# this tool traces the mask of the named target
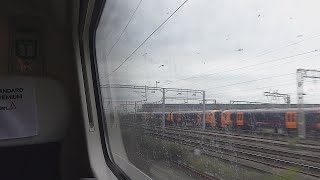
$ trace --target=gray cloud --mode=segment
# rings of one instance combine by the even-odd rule
[[[295,75],[248,82],[249,81],[283,74],[294,73],[299,68],[319,69],[320,61],[317,52],[268,63],[265,62],[314,50],[320,48],[320,26],[317,22],[320,13],[318,9],[320,1],[294,1],[290,0],[276,1],[258,1],[254,0],[234,1],[202,0],[191,0],[183,7],[138,50],[133,56],[114,73],[108,77],[111,72],[116,68],[184,1],[180,0],[175,1],[169,0],[164,1],[146,0],[142,2],[127,29],[108,57],[105,56],[117,40],[140,0],[130,1],[122,1],[108,0],[97,34],[97,50],[99,69],[102,84],[109,79],[110,83],[145,85],[154,86],[156,80],[161,82],[159,86],[168,87],[201,89],[208,89],[206,94],[225,102],[236,98],[240,99],[266,101],[262,94],[265,90],[277,90],[282,93],[291,93],[294,103],[296,96]],[[317,90],[319,85],[315,83],[306,83],[305,91],[310,91],[306,97],[306,103],[319,103]],[[206,75],[199,78],[182,79],[200,75]],[[262,65],[240,69],[258,63]],[[240,82],[247,82],[233,86],[227,86]],[[125,94],[131,94],[125,91],[121,96]],[[130,97],[138,98],[134,94]]]

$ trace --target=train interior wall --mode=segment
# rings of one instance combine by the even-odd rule
[[[12,60],[11,55],[12,34],[17,29],[36,31],[39,35],[40,39],[40,58],[43,63],[42,73],[37,76],[52,78],[61,82],[66,90],[71,103],[71,118],[68,124],[68,129],[66,134],[63,139],[59,142],[9,147],[0,147],[0,179],[66,179],[71,180],[91,176],[91,172],[87,155],[84,130],[80,102],[77,74],[72,44],[71,25],[71,16],[72,6],[71,1],[63,0],[5,0],[0,2],[0,76],[12,76],[9,70],[10,61]]]

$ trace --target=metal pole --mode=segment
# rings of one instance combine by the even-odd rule
[[[145,84],[145,101],[147,101],[147,86]]]
[[[297,93],[298,111],[298,132],[299,138],[304,139],[306,138],[306,132],[305,117],[303,109],[302,111],[303,105],[303,94],[304,96],[303,89],[303,74],[302,69],[298,69],[297,72]]]
[[[203,109],[202,124],[202,129],[205,130],[205,126],[206,118],[205,120],[206,117],[206,113],[205,115],[206,109],[205,95],[205,91],[203,91]]]
[[[163,97],[162,98],[162,126],[164,129],[165,125],[165,95],[166,89],[164,88],[162,88]]]
[[[137,102],[135,102],[134,112],[135,111],[134,119],[136,122],[136,118],[137,108]]]
[[[286,95],[288,96],[286,98],[288,99],[286,99],[288,107],[289,109],[291,106],[291,99],[290,95]]]

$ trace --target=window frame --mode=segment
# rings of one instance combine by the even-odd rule
[[[107,129],[106,118],[103,111],[103,107],[101,95],[97,64],[95,44],[96,32],[103,11],[107,0],[89,0],[83,3],[84,0],[80,0],[79,10],[79,14],[78,31],[80,55],[82,72],[85,89],[87,106],[89,119],[89,126],[98,127],[99,131],[102,150],[107,167],[110,169],[117,179],[126,180],[132,179],[117,165],[112,156],[109,141],[108,133]],[[96,107],[96,113],[98,124],[94,124],[92,113],[95,113],[90,109],[90,105]],[[89,85],[91,79],[93,87],[93,97],[95,102],[91,101],[88,94],[90,94]],[[86,61],[89,61],[90,65],[91,72],[86,71]],[[85,51],[89,51],[89,58],[86,58]],[[89,12],[90,4],[92,6],[92,10],[93,11]],[[87,37],[88,42],[85,41],[87,39],[83,37]],[[86,24],[88,20],[90,24]],[[88,27],[88,31],[84,28]],[[85,3],[86,7],[83,6]],[[87,42],[88,44],[86,47]]]

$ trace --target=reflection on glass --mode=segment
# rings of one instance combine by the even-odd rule
[[[195,1],[175,0],[150,1],[137,0],[123,1],[107,0],[98,28],[96,40],[98,72],[111,149],[115,162],[135,179],[140,179],[123,165],[125,161],[152,179],[314,179],[320,178],[320,153],[319,149],[320,121],[319,83],[320,75],[320,26],[318,22],[320,1],[256,1],[252,0],[226,1],[199,0]]]

